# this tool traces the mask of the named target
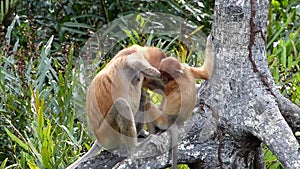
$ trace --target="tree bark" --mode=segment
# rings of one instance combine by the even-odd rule
[[[198,88],[198,101],[191,118],[179,132],[181,141],[178,146],[178,162],[188,164],[190,168],[202,168],[206,169],[219,168],[239,168],[256,169],[265,168],[262,147],[262,143],[265,143],[281,162],[285,168],[290,169],[300,168],[300,147],[293,133],[300,130],[300,109],[280,94],[276,88],[274,81],[269,71],[266,56],[265,39],[267,22],[268,0],[261,0],[227,1],[215,0],[214,19],[212,32],[215,55],[215,66],[213,75],[211,80],[202,83]],[[154,144],[145,143],[138,152],[127,158],[117,156],[107,152],[103,152],[95,158],[83,164],[78,168],[148,168],[163,168],[171,165],[170,152],[161,153]],[[170,148],[170,135],[167,131],[157,136]],[[149,157],[152,153],[161,155]]]

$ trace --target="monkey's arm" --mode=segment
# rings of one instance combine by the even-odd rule
[[[141,72],[146,76],[153,78],[160,78],[160,73],[157,69],[150,65],[150,63],[146,60],[142,54],[138,53],[134,53],[134,54],[129,55],[127,59],[128,66],[129,66],[135,70],[137,70]]]
[[[177,123],[172,123],[169,118],[168,115],[162,113],[163,109],[162,110],[160,109],[151,102],[148,102],[146,108],[148,108],[146,118],[149,118],[146,120],[150,120],[152,122],[147,123],[148,129],[148,130],[151,134],[155,134],[156,133],[155,126],[160,127],[158,128],[163,129],[165,130],[169,128],[170,130],[171,136],[172,156],[172,167],[173,169],[177,169],[177,163],[178,153],[177,155],[178,147],[177,149],[178,143],[178,139],[179,135],[178,131],[178,127]]]
[[[190,69],[192,73],[196,79],[203,79],[207,80],[210,79],[213,72],[214,64],[214,49],[211,35],[209,35],[207,39],[206,47],[205,52],[205,58],[204,65],[202,67],[198,68],[190,67]]]

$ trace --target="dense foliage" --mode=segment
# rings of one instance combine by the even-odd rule
[[[0,116],[0,163],[0,168],[64,168],[89,148],[93,140],[93,136],[88,132],[84,112],[86,84],[79,82],[81,69],[76,62],[76,57],[80,54],[80,49],[89,37],[104,25],[118,18],[132,13],[159,12],[179,16],[191,21],[200,27],[204,26],[202,31],[208,35],[212,20],[213,0],[200,2],[195,0],[187,1],[182,0],[166,1],[159,1],[117,0],[82,1],[76,0],[36,0],[14,1],[4,0],[12,6],[4,11],[0,11],[2,25],[0,29],[0,89]],[[280,90],[283,94],[300,106],[300,35],[300,3],[296,0],[271,1],[269,12],[268,41],[267,50],[271,71]],[[146,42],[151,38],[150,45],[157,45],[160,39],[167,39],[163,37],[139,36],[128,33],[128,44]],[[177,42],[173,49],[175,54],[183,57],[185,61],[190,55],[184,45]],[[266,164],[268,168],[280,168],[280,164],[266,148]],[[12,16],[15,11],[16,17]]]
[[[281,2],[281,1],[272,0],[272,6],[274,7],[269,9],[268,41],[267,48],[268,54],[268,58],[270,66],[271,71],[280,91],[298,105],[300,105],[300,94],[299,96],[300,88],[300,40],[299,36],[300,30],[300,2],[295,0],[289,1],[286,0]]]

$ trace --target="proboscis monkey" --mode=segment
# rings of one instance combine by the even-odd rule
[[[211,36],[209,36],[207,40],[206,48],[205,53],[205,61],[203,66],[198,68],[191,67],[186,64],[181,63],[173,57],[169,57],[162,60],[159,67],[165,86],[164,93],[165,95],[162,102],[166,102],[159,107],[155,106],[152,102],[148,102],[147,105],[146,121],[153,121],[147,126],[151,133],[155,133],[155,126],[161,129],[165,130],[169,128],[171,132],[172,146],[174,146],[172,149],[172,168],[175,169],[177,168],[177,150],[178,136],[178,127],[182,127],[185,121],[189,119],[192,114],[194,108],[196,103],[196,96],[195,79],[203,79],[208,80],[211,76],[213,71],[214,63],[214,55]],[[161,106],[165,105],[165,107]]]
[[[110,150],[118,148],[124,144],[128,150],[128,154],[132,152],[135,146],[138,146],[137,137],[137,133],[134,116],[138,110],[140,102],[142,86],[154,89],[157,88],[163,88],[163,85],[151,80],[154,79],[160,78],[161,74],[157,69],[162,59],[166,57],[164,52],[158,48],[152,47],[143,47],[136,45],[122,50],[95,76],[88,89],[86,100],[86,110],[89,124],[96,137],[96,140],[90,150],[83,156],[70,166],[67,168],[70,169],[75,168],[82,162],[95,155],[100,150],[100,146]]]

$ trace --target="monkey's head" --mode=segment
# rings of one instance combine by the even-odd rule
[[[159,69],[160,73],[161,71],[161,76],[164,82],[165,83],[166,83],[172,80],[180,77],[183,73],[183,71],[179,61],[176,58],[172,57],[168,57],[164,59],[163,59],[160,64]]]
[[[134,45],[130,48],[134,49],[130,51],[134,51],[132,53],[136,52],[137,53],[142,54],[145,59],[149,62],[151,66],[158,69],[159,66],[162,59],[166,58],[166,54],[160,49],[155,47],[143,47],[138,45]],[[145,76],[143,82],[143,87],[147,88],[151,90],[159,90],[163,91],[164,89],[164,85],[161,79],[154,78]]]
[[[160,49],[155,47],[144,47],[145,51],[144,52],[144,56],[145,58],[153,67],[158,68],[162,60],[162,59],[166,58],[166,54]]]

